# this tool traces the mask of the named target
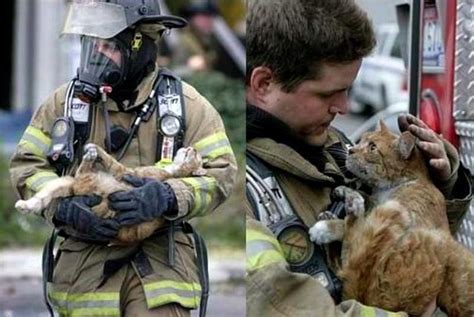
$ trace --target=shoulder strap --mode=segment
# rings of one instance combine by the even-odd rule
[[[156,123],[159,131],[157,139],[157,144],[156,155],[157,161],[164,163],[170,162],[176,153],[178,149],[182,147],[184,142],[184,134],[186,129],[185,124],[186,120],[185,111],[185,100],[183,94],[182,80],[168,69],[161,69],[159,75],[156,99],[158,106],[158,111],[156,117],[157,122]],[[179,131],[173,136],[167,135],[165,131],[163,131],[162,126],[167,123],[163,120],[168,120],[171,115],[175,121],[179,123]]]
[[[248,198],[256,219],[268,226],[288,216],[295,215],[294,211],[286,197],[276,178],[271,170],[267,165],[254,155],[247,151],[246,154],[247,161],[246,170],[246,194]]]

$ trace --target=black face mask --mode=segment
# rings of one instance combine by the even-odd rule
[[[126,69],[127,52],[126,48],[122,46],[120,42],[115,39],[101,39],[93,37],[85,36],[82,38],[81,59],[81,63],[78,72],[78,76],[79,80],[95,86],[100,86],[105,85],[112,86],[113,88],[120,84],[125,75]]]
[[[131,47],[136,35],[135,31],[131,29],[127,29],[116,36],[117,41],[128,47],[127,56],[127,61],[126,59],[127,66],[123,80],[118,86],[116,90],[134,90],[143,79],[147,75],[155,69],[155,64],[158,52],[157,46],[152,39],[144,35],[141,36],[141,43],[135,52]]]
[[[108,86],[112,87],[112,97],[116,96],[127,95],[134,90],[145,76],[149,73],[154,70],[157,53],[157,48],[153,40],[143,35],[141,43],[137,51],[132,51],[131,46],[135,35],[135,31],[131,29],[127,29],[111,39],[102,39],[86,36],[82,37],[81,63],[78,72],[78,78],[81,84],[86,87],[88,96],[92,99],[97,99],[99,87],[104,86]]]

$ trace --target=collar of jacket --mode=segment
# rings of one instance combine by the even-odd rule
[[[123,108],[122,112],[123,111],[128,112],[140,107],[146,101],[150,94],[153,88],[153,85],[158,74],[159,70],[157,66],[155,70],[149,74],[141,81],[136,90],[138,93],[137,97],[134,103],[132,104],[129,103],[129,100],[127,100],[122,104]],[[108,111],[117,112],[121,111],[116,102],[109,97],[106,103]]]
[[[335,148],[340,147],[342,142],[340,136],[333,128],[329,128],[327,141],[323,147],[312,147],[304,144],[294,136],[288,127],[281,121],[275,117],[261,109],[248,103],[247,105],[247,150],[259,157],[270,165],[278,168],[302,178],[313,181],[334,183],[339,183],[345,179],[344,175],[338,165],[328,148],[334,146]],[[307,152],[306,154],[299,151]],[[318,158],[319,155],[323,157]]]
[[[270,165],[301,178],[311,181],[329,183],[335,185],[336,181],[331,175],[337,175],[344,177],[333,157],[327,151],[323,150],[321,154],[325,156],[326,162],[324,165],[324,170],[320,170],[304,158],[297,152],[289,146],[282,143],[278,143],[272,139],[268,138],[256,138],[247,141],[247,150],[261,159]],[[324,147],[324,149],[340,141],[337,136],[331,129],[328,135],[328,141]]]

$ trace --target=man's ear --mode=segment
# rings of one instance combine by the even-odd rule
[[[404,131],[396,141],[396,146],[402,158],[406,160],[410,157],[415,147],[416,141],[416,140],[415,136],[408,131]]]
[[[249,86],[251,94],[255,97],[260,98],[264,97],[268,92],[270,85],[274,80],[274,76],[272,70],[269,68],[264,66],[260,66],[253,69],[250,78]]]

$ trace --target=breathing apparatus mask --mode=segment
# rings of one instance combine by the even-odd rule
[[[149,72],[153,71],[157,54],[157,48],[155,42],[166,29],[186,27],[187,21],[177,16],[162,15],[158,0],[144,0],[140,1],[132,0],[77,0],[70,8],[62,34],[73,34],[81,36],[81,63],[77,73],[78,80],[75,90],[81,92],[83,99],[97,100],[100,95],[100,88],[106,86],[109,91],[118,93],[120,90],[133,91],[139,83]]]
[[[92,101],[97,100],[100,94],[100,87],[110,87],[112,97],[117,93],[122,91],[133,92],[140,82],[146,75],[154,70],[157,53],[157,47],[152,39],[143,35],[139,31],[132,29],[127,29],[110,39],[104,39],[88,36],[83,36],[81,40],[81,59],[80,66],[77,73],[78,83],[75,90],[79,91]]]

